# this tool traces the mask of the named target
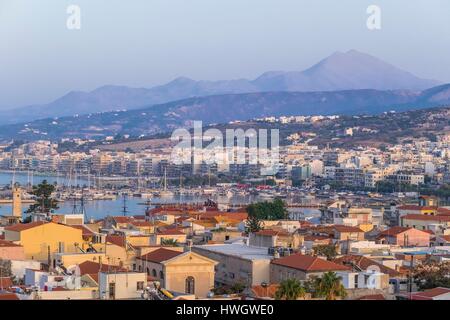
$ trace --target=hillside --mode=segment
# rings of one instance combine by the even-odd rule
[[[379,114],[386,111],[401,111],[446,105],[450,105],[450,85],[444,85],[422,92],[396,91],[356,90],[329,92],[294,93],[286,92],[260,93],[213,96],[188,99],[136,110],[99,113],[79,116],[46,119],[20,124],[0,126],[0,139],[21,139],[26,140],[49,139],[58,139],[66,137],[91,138],[96,138],[100,139],[118,134],[135,136],[148,135],[171,131],[176,128],[190,126],[194,120],[203,121],[204,125],[215,123],[225,123],[236,120],[246,120],[268,116],[313,115],[370,115]]]
[[[0,111],[0,124],[12,124],[46,118],[88,114],[88,113],[140,108],[144,106],[162,104],[183,99],[216,95],[265,92],[312,92],[335,91],[369,89],[380,90],[407,90],[418,91],[438,85],[438,81],[423,79],[372,56],[354,50],[346,52],[336,52],[305,71],[274,71],[266,72],[254,80],[241,79],[233,80],[207,81],[198,81],[183,77],[178,78],[166,84],[150,88],[134,88],[110,85],[101,87],[90,92],[73,91],[45,105],[35,105],[9,110]]]

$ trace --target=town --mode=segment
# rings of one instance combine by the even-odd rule
[[[59,145],[67,142],[41,141],[4,145],[0,154],[0,167],[10,180],[2,189],[2,203],[11,209],[0,216],[0,299],[49,299],[236,300],[450,300],[449,272],[450,268],[450,161],[449,157],[450,135],[444,133],[432,141],[423,138],[382,148],[358,146],[354,148],[322,147],[292,138],[280,148],[277,174],[261,177],[258,164],[175,164],[170,160],[171,146],[121,151],[91,149],[87,151],[59,151]],[[115,213],[90,212],[86,203],[116,202]],[[127,210],[127,202],[134,198],[141,199],[138,213]],[[305,121],[305,119],[270,118],[257,121]],[[53,177],[55,183],[48,183],[42,175]],[[60,213],[59,206],[74,209]]]

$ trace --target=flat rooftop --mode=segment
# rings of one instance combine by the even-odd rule
[[[238,257],[249,260],[270,260],[274,258],[273,256],[268,254],[268,248],[249,246],[244,244],[238,243],[234,243],[230,244],[217,244],[205,245],[193,246],[196,248],[230,256]]]

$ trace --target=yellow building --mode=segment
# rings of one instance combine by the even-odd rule
[[[151,235],[150,240],[150,244],[153,245],[163,245],[165,240],[166,241],[175,241],[179,244],[187,243],[186,242],[187,237],[186,234],[182,232],[177,229],[166,229],[168,230],[163,230],[159,231],[156,233]]]
[[[10,241],[23,246],[26,259],[36,260],[44,262],[47,262],[49,257],[52,258],[54,253],[63,252],[72,253],[79,252],[77,246],[81,245],[83,241],[82,234],[82,230],[68,226],[51,222],[46,222],[41,221],[24,224],[16,224],[5,228],[5,240]]]
[[[160,282],[162,287],[168,290],[180,293],[193,294],[197,297],[206,297],[209,292],[213,289],[214,285],[215,270],[214,269],[217,262],[201,255],[190,251],[186,252],[177,251],[164,248],[160,248],[136,259],[137,267],[139,271],[145,271],[147,275]]]

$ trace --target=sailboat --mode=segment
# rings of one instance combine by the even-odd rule
[[[165,167],[164,172],[163,188],[164,189],[159,192],[159,196],[162,198],[166,198],[173,197],[174,193],[171,191],[167,189],[167,176],[166,169]]]

